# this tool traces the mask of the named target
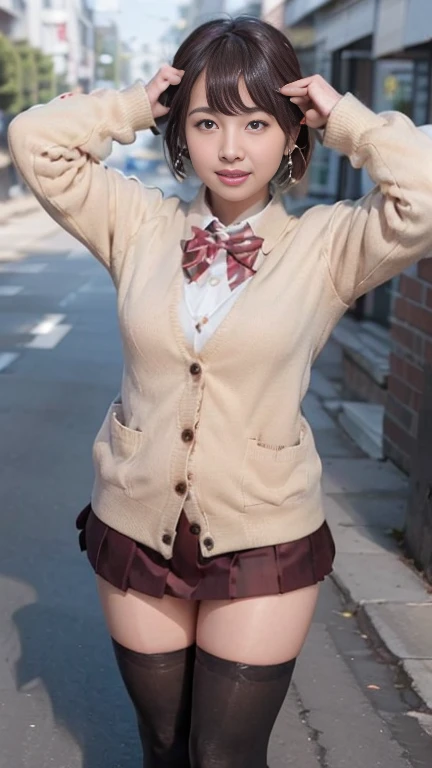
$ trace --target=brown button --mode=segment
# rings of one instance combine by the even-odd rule
[[[203,542],[203,543],[207,550],[212,550],[214,547],[214,543],[212,538],[208,537],[206,537]]]
[[[200,534],[201,530],[200,526],[197,524],[192,524],[190,527],[190,533],[197,536]]]
[[[189,370],[190,370],[190,372],[193,376],[197,376],[201,374],[202,373],[202,369],[200,365],[198,363],[194,362],[195,363],[192,363]]]
[[[187,484],[184,482],[180,482],[176,484],[175,489],[176,493],[179,495],[184,495],[187,491]]]
[[[162,542],[166,545],[170,545],[172,542],[172,536],[168,534],[164,534],[162,537]]]
[[[184,429],[182,432],[181,437],[184,442],[189,442],[193,441],[194,437],[194,433],[192,429]]]

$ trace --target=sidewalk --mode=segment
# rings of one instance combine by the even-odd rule
[[[349,610],[358,613],[360,619],[377,639],[382,642],[393,659],[407,673],[413,687],[428,710],[432,710],[432,591],[414,570],[405,562],[392,532],[403,529],[407,505],[408,478],[389,461],[380,461],[366,457],[343,431],[332,416],[332,406],[339,398],[339,383],[342,377],[339,345],[330,339],[313,368],[310,388],[304,402],[304,411],[313,429],[318,450],[323,460],[323,487],[326,516],[335,539],[337,552],[332,578],[347,600]]]

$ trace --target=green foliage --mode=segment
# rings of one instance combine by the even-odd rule
[[[15,46],[21,61],[22,79],[22,108],[26,109],[38,103],[38,75],[36,61],[35,50],[25,41],[15,42]]]
[[[56,80],[53,61],[51,57],[43,53],[39,49],[34,49],[34,55],[37,69],[38,103],[46,103],[56,96]]]
[[[6,36],[0,33],[0,109],[7,113],[16,114],[23,108],[22,97],[22,70],[20,57],[16,49]]]

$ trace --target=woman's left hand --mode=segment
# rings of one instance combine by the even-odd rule
[[[300,108],[304,115],[303,124],[315,129],[322,128],[326,125],[330,113],[342,97],[321,75],[316,74],[288,84],[280,88],[280,93],[290,98],[290,100]]]

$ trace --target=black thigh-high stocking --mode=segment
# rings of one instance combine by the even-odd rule
[[[174,652],[151,654],[138,653],[128,649],[113,640],[115,655],[124,683],[136,710],[140,735],[143,748],[145,768],[190,768],[188,748],[191,714],[192,688],[195,654],[195,645]]]
[[[288,690],[296,660],[269,666],[248,665],[219,658],[197,648],[194,677],[190,750],[191,768],[266,768],[268,743],[273,726]]]

